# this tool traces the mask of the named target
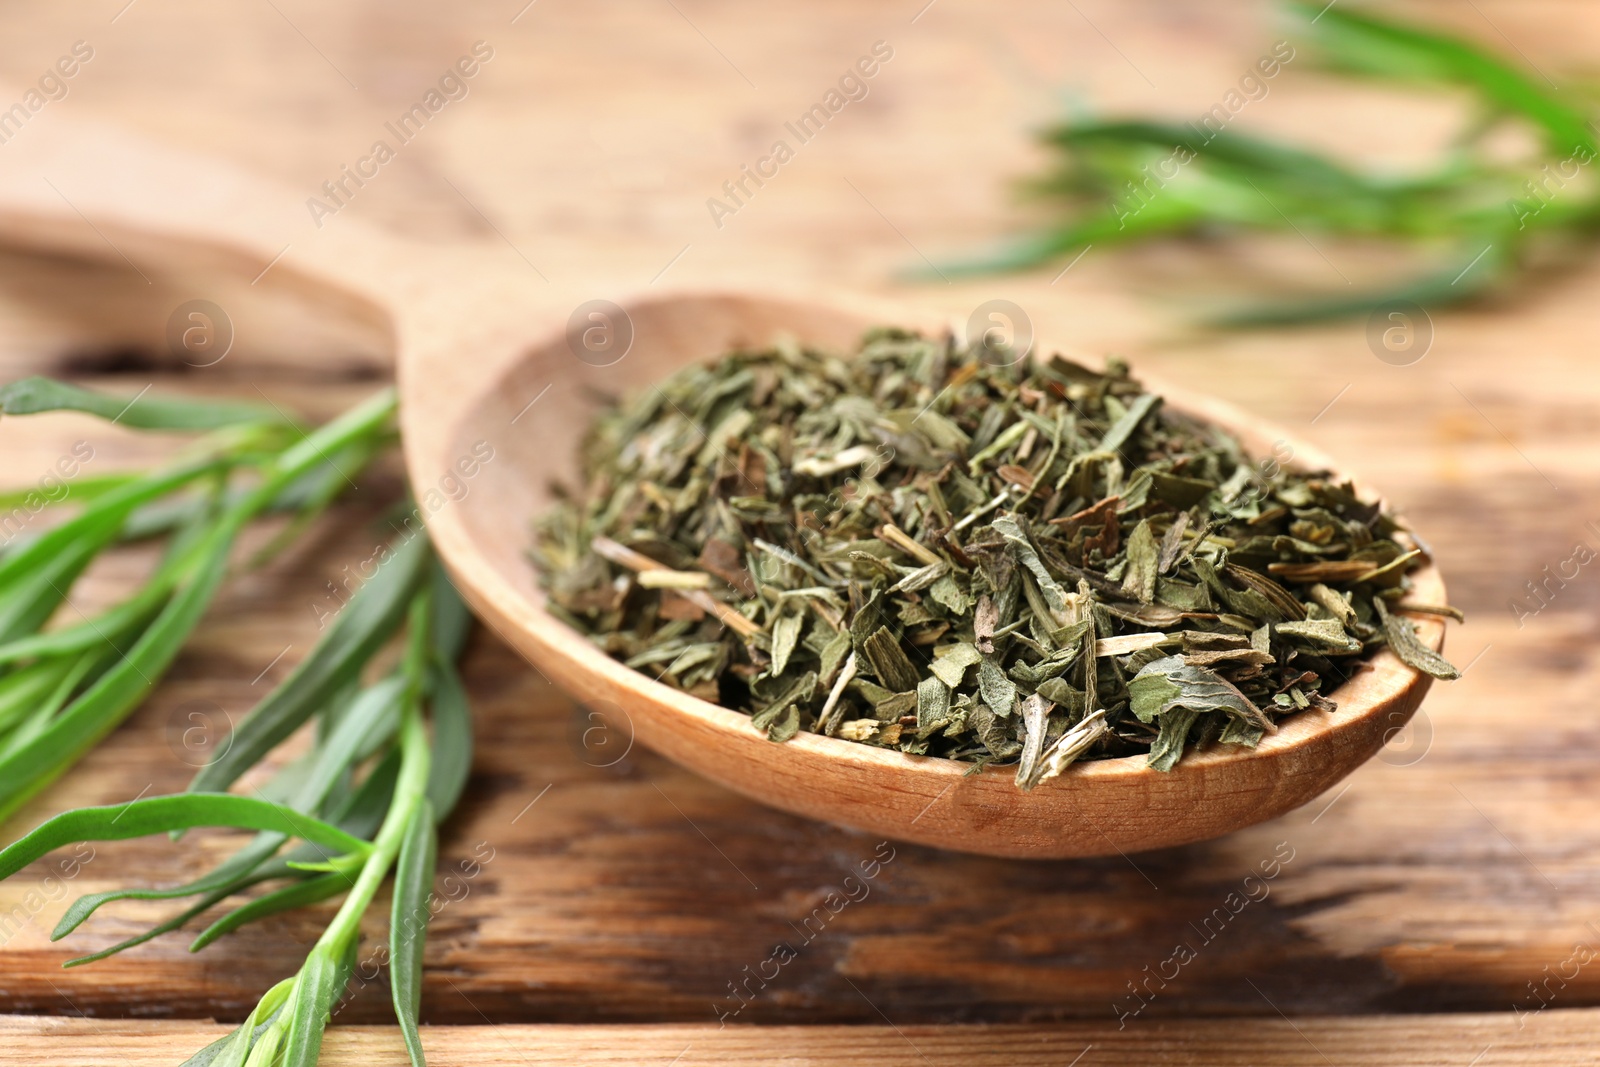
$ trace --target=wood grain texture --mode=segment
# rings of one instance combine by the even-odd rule
[[[1111,110],[1153,107],[1182,119],[1211,106],[1273,34],[1263,5],[939,3],[912,25],[916,7],[826,2],[775,15],[725,3],[536,4],[513,26],[516,4],[219,7],[190,0],[83,6],[31,0],[8,5],[4,80],[29,84],[76,38],[93,38],[98,58],[34,122],[76,112],[224,156],[299,189],[295,210],[479,36],[498,49],[473,88],[326,227],[361,218],[438,244],[441,274],[468,258],[521,272],[525,300],[557,282],[602,297],[650,287],[774,279],[961,306],[999,295],[1025,306],[1045,335],[1131,356],[1140,369],[1287,425],[1383,490],[1426,532],[1468,622],[1449,638],[1465,679],[1435,688],[1409,731],[1338,790],[1296,813],[1210,844],[1090,861],[1023,863],[901,848],[864,899],[841,910],[735,1018],[738,1023],[896,1023],[1083,1020],[1105,1031],[1182,940],[1197,953],[1127,1027],[1149,1062],[1175,1062],[1238,1023],[1177,1024],[1175,1016],[1267,1017],[1250,1025],[1287,1038],[1274,1007],[1304,1028],[1339,1027],[1368,1062],[1408,1062],[1389,1050],[1411,1037],[1428,1049],[1409,1062],[1468,1063],[1474,1018],[1382,1018],[1382,1013],[1476,1011],[1507,1038],[1481,1064],[1514,1063],[1515,1040],[1588,1040],[1523,1062],[1583,1063],[1595,1019],[1560,1009],[1600,1004],[1600,967],[1571,965],[1575,943],[1600,947],[1600,848],[1596,644],[1600,582],[1587,566],[1519,624],[1508,603],[1565,560],[1599,517],[1596,264],[1534,278],[1512,302],[1435,314],[1433,351],[1411,368],[1374,360],[1360,324],[1214,339],[1181,331],[1182,314],[1294,260],[1298,279],[1342,283],[1306,248],[1216,257],[1202,248],[1088,256],[1069,273],[916,288],[886,282],[896,268],[982,241],[1019,217],[1002,191],[1035,160],[1024,134],[1080,93]],[[445,863],[459,863],[486,841],[495,857],[441,917],[428,949],[424,1014],[432,1024],[710,1022],[743,1002],[730,995],[878,844],[758,807],[639,751],[611,764],[618,743],[490,636],[477,637],[466,664],[482,739],[473,786],[442,844]],[[0,257],[0,373],[67,372],[103,388],[250,393],[323,416],[364,394],[389,355],[385,338],[269,272],[257,285],[198,267],[145,280],[105,248],[94,261]],[[321,525],[307,550],[231,588],[151,705],[5,830],[8,835],[63,807],[182,787],[189,711],[238,714],[311,643],[323,584],[374,546],[394,476]],[[57,946],[43,936],[65,907],[37,867],[38,909],[0,951],[0,1011],[71,1016],[140,1032],[114,1054],[170,1063],[204,1028],[102,1022],[106,1017],[236,1018],[298,960],[330,912],[289,915],[189,957],[178,937],[69,973],[58,962],[120,939],[161,908],[121,904]],[[1403,164],[1446,128],[1447,102],[1395,108],[1383,94],[1347,96],[1311,75],[1281,82],[1239,122]],[[704,203],[880,36],[897,48],[866,101],[845,113],[719,231]],[[1553,72],[1600,52],[1600,13],[1576,0],[1403,6],[1494,43],[1504,35]],[[72,442],[92,433],[107,468],[157,456],[173,443],[55,419],[0,424],[0,471],[8,484],[32,484]],[[240,327],[236,356],[201,372],[170,358],[163,333],[173,307],[196,296],[221,302]],[[108,846],[69,888],[77,894],[137,879],[168,885],[197,870],[158,840]],[[1295,851],[1262,899],[1220,924],[1214,911],[1284,841]],[[450,1056],[531,1057],[541,1044],[461,1032]],[[358,994],[339,1022],[380,1022],[389,1011],[381,980]],[[1325,1062],[1291,1045],[1260,1046],[1241,1062]],[[0,884],[0,917],[33,910],[25,879]],[[26,1019],[5,1024],[82,1036],[82,1022]],[[85,596],[110,597],[130,580],[113,566]],[[1321,251],[1349,273],[1368,260],[1331,245]],[[306,217],[282,241],[316,241]],[[667,1063],[683,1046],[638,1051]],[[706,39],[757,82],[752,91]],[[1551,1004],[1518,1032],[1516,1014]]]
[[[1344,1018],[1166,1022],[1126,1030],[1083,1024],[1054,1026],[836,1027],[555,1026],[435,1027],[422,1029],[429,1062],[452,1067],[502,1067],[583,1063],[622,1067],[668,1064],[766,1067],[780,1048],[783,1062],[823,1066],[865,1063],[909,1067],[956,1063],[1029,1067],[1239,1067],[1267,1063],[1277,1067],[1449,1067],[1473,1063],[1496,1067],[1580,1067],[1600,1062],[1593,1043],[1600,1032],[1600,1012],[1562,1010],[1519,1032],[1494,1015],[1401,1016],[1375,1020]],[[91,1022],[74,1019],[25,1020],[0,1018],[0,1065],[50,1063],[58,1067],[93,1067],[112,1062],[131,1067],[170,1065],[200,1044],[226,1034],[225,1028],[193,1023]],[[320,1061],[327,1067],[403,1064],[405,1051],[394,1030],[353,1026],[330,1032]]]

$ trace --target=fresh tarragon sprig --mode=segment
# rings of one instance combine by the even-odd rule
[[[274,408],[168,399],[113,398],[47,379],[32,378],[0,388],[0,410],[6,417],[52,411],[75,411],[102,416],[134,429],[207,432],[173,461],[153,471],[133,471],[70,483],[64,497],[41,512],[76,511],[71,517],[30,536],[18,536],[0,552],[0,820],[9,816],[85,754],[144,700],[172,663],[226,578],[237,537],[253,520],[270,511],[292,513],[289,535],[329,505],[358,471],[394,441],[395,395],[388,389],[318,429],[308,431]],[[43,627],[70,601],[74,583],[100,554],[120,542],[161,538],[167,547],[162,562],[136,593],[98,615],[47,631]]]
[[[272,986],[240,1028],[186,1061],[190,1065],[315,1064],[331,1009],[349,980],[355,961],[360,921],[392,869],[395,873],[390,958],[393,1005],[414,1064],[424,1063],[417,1027],[422,956],[436,856],[436,823],[453,809],[465,782],[472,752],[468,704],[454,665],[470,621],[465,609],[420,534],[394,548],[375,576],[352,598],[311,656],[239,725],[226,756],[201,772],[186,793],[71,811],[51,819],[0,853],[0,879],[56,849],[75,842],[117,840],[207,826],[257,830],[255,837],[202,878],[170,889],[125,889],[89,894],[73,902],[52,933],[53,941],[68,935],[108,902],[196,897],[194,903],[147,931],[66,965],[91,963],[178,928],[224,901],[261,884],[279,883],[212,921],[190,945],[195,952],[231,931],[270,915],[344,894],[343,903],[295,975]],[[274,739],[314,719],[316,741],[306,754],[284,765],[250,797],[221,791],[271,751]],[[400,664],[379,679],[362,684],[362,669],[377,650],[366,637],[393,632],[384,622],[396,600],[405,605],[406,652]],[[371,649],[351,659],[350,647]]]
[[[215,827],[255,830],[255,836],[206,875],[171,889],[128,888],[86,895],[73,902],[51,935],[66,937],[105,904],[125,899],[194,901],[143,933],[65,965],[86,964],[171,932],[250,889],[271,886],[211,921],[190,945],[196,951],[251,921],[344,894],[342,904],[296,974],[271,987],[239,1028],[186,1061],[195,1066],[315,1065],[330,1014],[353,969],[361,919],[392,870],[395,878],[389,952],[395,1012],[413,1064],[424,1062],[417,1022],[423,949],[436,857],[436,824],[455,807],[470,768],[472,736],[467,698],[455,668],[471,619],[421,533],[412,531],[384,548],[376,572],[343,606],[309,656],[240,723],[217,758],[197,774],[188,792],[66,812],[0,852],[0,879],[64,845]],[[139,416],[148,429],[209,429],[216,433],[175,466],[80,493],[81,513],[14,551],[69,583],[98,551],[121,539],[167,532],[168,560],[140,593],[97,620],[109,630],[98,645],[70,627],[34,636],[0,678],[0,693],[13,677],[57,656],[115,658],[111,634],[140,634],[129,653],[152,677],[144,684],[97,688],[116,668],[85,671],[74,694],[25,713],[22,721],[46,720],[35,736],[54,736],[60,716],[76,712],[101,732],[71,749],[57,748],[59,772],[142,700],[193,628],[194,618],[169,614],[173,603],[190,597],[196,619],[214,592],[234,537],[245,522],[266,510],[290,511],[302,523],[338,494],[340,461],[366,463],[392,441],[393,396],[384,394],[309,435],[285,420],[238,408],[236,420],[180,403],[161,402]],[[0,391],[8,413],[68,409],[112,415],[122,403],[59,384],[35,381]],[[226,791],[307,723],[314,730],[310,751],[280,766],[247,796]],[[378,654],[403,630],[405,651],[398,665],[374,679],[368,671]],[[14,613],[38,631],[65,593],[32,611]],[[15,798],[41,787],[48,778],[3,787]],[[62,528],[92,539],[92,552]],[[215,570],[196,586],[195,570]]]
[[[1215,317],[1213,325],[1248,326],[1326,319],[1367,312],[1389,300],[1438,305],[1472,298],[1503,284],[1525,263],[1538,241],[1566,235],[1591,235],[1600,225],[1600,182],[1583,173],[1600,154],[1594,123],[1582,99],[1548,88],[1518,65],[1462,38],[1320,1],[1290,4],[1322,64],[1339,74],[1402,83],[1427,90],[1464,92],[1476,111],[1473,119],[1431,165],[1411,174],[1380,173],[1310,147],[1156,118],[1068,121],[1045,130],[1039,138],[1056,159],[1053,167],[1027,186],[1042,201],[1062,210],[1058,219],[993,251],[939,267],[943,275],[1017,271],[1066,260],[1088,249],[1217,232],[1279,232],[1375,239],[1421,252],[1433,262],[1417,276],[1380,290],[1253,307]],[[1506,161],[1493,136],[1509,126],[1529,134],[1534,149],[1519,160]]]

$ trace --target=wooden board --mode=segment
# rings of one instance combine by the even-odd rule
[[[1398,1016],[1389,1018],[1162,1022],[1120,1031],[1103,1025],[840,1027],[557,1026],[431,1027],[422,1031],[429,1062],[457,1067],[526,1067],[588,1063],[620,1067],[672,1064],[766,1067],[781,1050],[783,1062],[827,1066],[866,1063],[894,1067],[991,1062],[1023,1067],[1236,1067],[1264,1062],[1283,1067],[1453,1067],[1470,1064],[1498,1067],[1570,1067],[1597,1062],[1593,1046],[1600,1019],[1594,1011],[1554,1011],[1541,1027],[1509,1033],[1502,1016]],[[153,1067],[178,1062],[189,1050],[227,1032],[206,1024],[0,1018],[0,1065],[31,1065],[44,1060],[58,1067],[92,1067],[111,1061],[129,1067]],[[393,1028],[345,1027],[330,1032],[321,1061],[329,1067],[405,1063],[403,1046]]]
[[[1382,1019],[1403,1012],[1485,1012],[1509,1033],[1593,1032],[1593,1016],[1562,1010],[1600,1004],[1600,967],[1574,965],[1574,945],[1600,947],[1600,836],[1594,640],[1600,581],[1585,567],[1536,616],[1517,618],[1508,603],[1568,557],[1599,515],[1593,262],[1538,280],[1505,306],[1438,313],[1428,358],[1402,369],[1373,358],[1360,324],[1215,339],[1183,332],[1183,310],[1289,259],[1309,282],[1340,284],[1320,255],[1357,272],[1359,252],[1329,247],[1214,263],[1195,251],[1088,256],[1069,273],[951,285],[952,307],[1001,296],[1023,305],[1048,335],[1130,355],[1154,373],[1292,425],[1391,494],[1433,544],[1457,603],[1471,615],[1447,646],[1468,676],[1435,689],[1412,732],[1339,791],[1288,817],[1212,844],[1087,863],[1007,863],[901,847],[863,900],[804,925],[877,842],[757,808],[638,750],[611,764],[620,746],[492,639],[477,638],[466,665],[482,738],[473,787],[444,836],[445,862],[494,855],[441,916],[428,949],[424,1012],[464,1058],[506,1056],[500,1023],[716,1023],[864,1023],[884,1042],[898,1025],[1086,1020],[1103,1029],[1126,1014],[1136,1041],[1227,1045],[1229,1029],[1168,1029],[1176,1018],[1244,1017],[1281,1063],[1303,1054],[1277,1017],[1334,1015],[1355,1049],[1456,1038],[1476,1022]],[[460,100],[352,201],[351,214],[507,263],[605,295],[671,281],[831,280],[893,295],[892,270],[975,244],[1008,224],[1004,183],[1033,162],[1024,134],[1079,92],[1108,107],[1204,111],[1273,36],[1260,5],[933,5],[814,4],[777,16],[722,4],[533,5],[404,6],[370,17],[296,2],[226,13],[188,0],[83,14],[35,1],[11,6],[0,79],[26,84],[80,37],[97,48],[60,107],[233,158],[313,194],[477,39],[493,40],[497,55]],[[369,391],[386,360],[382,338],[319,307],[314,295],[200,275],[145,278],[125,267],[0,258],[0,376],[62,371],[104,388],[250,394],[323,416]],[[8,837],[61,807],[181,788],[190,773],[184,731],[236,717],[312,643],[324,583],[371,550],[399,480],[375,475],[295,556],[232,586],[156,698],[67,780],[6,827]],[[120,939],[164,908],[122,904],[57,946],[44,936],[70,898],[37,874],[0,885],[0,920],[20,906],[30,918],[0,951],[0,1011],[33,1015],[236,1020],[271,981],[293,970],[330,911],[287,915],[190,957],[176,937],[70,973],[55,964]],[[1404,161],[1447,125],[1444,104],[1392,110],[1380,94],[1340,95],[1312,75],[1284,81],[1239,121]],[[896,48],[870,89],[718,230],[704,203],[880,38]],[[1600,48],[1600,17],[1586,4],[1408,6],[1561,70]],[[0,424],[6,483],[33,483],[78,439],[92,439],[106,469],[159,456],[170,444],[65,419]],[[196,296],[221,302],[240,327],[239,350],[213,369],[183,368],[162,341],[171,309]],[[195,874],[164,841],[105,846],[69,885],[71,894]],[[1229,913],[1229,893],[1282,846],[1294,850],[1264,899]],[[378,1023],[389,1010],[381,978],[357,995],[339,1022]],[[97,576],[82,605],[113,596],[146,561],[133,555]],[[167,1059],[200,1030],[130,1030]],[[784,940],[801,950],[764,988],[751,978]],[[749,1038],[749,1051],[800,1047],[787,1031]],[[1182,942],[1197,958],[1154,980]],[[16,1035],[79,1032],[23,1020]],[[316,240],[310,219],[285,242]]]

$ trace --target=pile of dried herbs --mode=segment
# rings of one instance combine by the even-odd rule
[[[806,730],[882,747],[985,764],[1012,762],[1025,789],[1058,774],[1074,760],[1147,754],[1150,767],[1169,771],[1187,750],[1214,743],[1252,745],[1297,709],[1333,707],[1326,696],[1384,643],[1414,668],[1447,679],[1455,669],[1420,642],[1398,606],[1422,554],[1393,518],[1324,473],[1291,473],[1278,458],[1255,462],[1228,433],[1166,409],[1115,361],[1100,372],[1059,357],[1039,361],[890,328],[873,331],[850,359],[783,343],[686,368],[652,391],[601,416],[583,446],[584,484],[539,521],[534,552],[553,611],[621,661],[666,683],[748,714],[776,742]],[[1405,604],[1405,610],[1452,614],[1452,609]]]

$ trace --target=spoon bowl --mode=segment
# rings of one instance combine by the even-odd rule
[[[561,322],[479,385],[452,425],[433,437],[445,448],[427,467],[463,471],[458,459],[495,450],[461,497],[428,519],[440,553],[474,611],[550,679],[608,722],[607,746],[595,760],[619,758],[634,741],[761,803],[885,837],[969,852],[1012,857],[1074,857],[1136,851],[1208,839],[1279,815],[1312,800],[1376,753],[1415,711],[1431,681],[1384,650],[1331,696],[1337,712],[1301,711],[1252,749],[1226,745],[1189,753],[1167,774],[1147,769],[1144,756],[1084,762],[1025,794],[1014,784],[1012,768],[995,767],[972,775],[969,763],[914,756],[806,732],[777,745],[751,726],[749,716],[686,694],[617,662],[549,612],[528,552],[534,520],[551,504],[554,483],[579,484],[577,444],[600,404],[599,395],[644,389],[685,365],[788,334],[805,344],[845,351],[875,322],[918,325],[887,310],[871,316],[830,304],[729,293],[686,293],[631,302],[619,320],[592,323],[631,334],[631,346],[616,361],[594,366]],[[1167,405],[1232,431],[1256,455],[1289,435],[1215,401],[1156,385]],[[1445,603],[1443,583],[1431,564],[1412,575],[1419,601]],[[1312,447],[1289,439],[1302,465],[1339,470]],[[1427,618],[1418,622],[1419,637],[1437,649],[1442,643],[1443,624]]]

